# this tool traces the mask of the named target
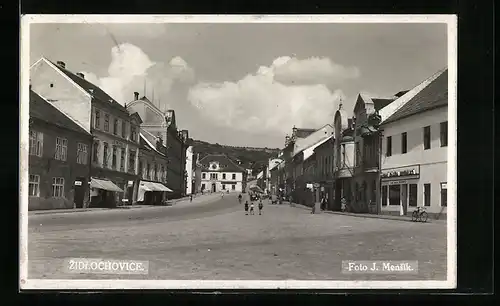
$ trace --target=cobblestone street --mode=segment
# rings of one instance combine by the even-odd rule
[[[402,221],[323,214],[312,215],[306,210],[286,205],[265,205],[263,215],[245,216],[242,205],[237,204],[235,197],[224,198],[227,208],[205,215],[189,214],[181,218],[165,218],[107,224],[103,221],[86,227],[74,227],[69,225],[63,230],[52,231],[47,228],[41,233],[30,225],[29,248],[29,279],[37,278],[146,279],[180,279],[251,280],[255,279],[280,280],[288,279],[315,280],[446,280],[446,223],[415,223]],[[64,259],[75,257],[113,259],[142,260],[149,261],[149,275],[125,275],[69,274],[64,271]],[[418,274],[395,275],[343,274],[341,270],[343,260],[418,260]],[[208,203],[205,207],[209,210],[214,203]]]

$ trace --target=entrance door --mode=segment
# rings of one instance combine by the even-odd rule
[[[212,192],[216,192],[216,184],[214,183],[212,183]]]
[[[76,208],[83,208],[83,204],[85,195],[85,186],[87,186],[86,181],[84,177],[79,177],[75,179],[74,190],[74,200]]]
[[[408,205],[408,184],[403,184],[402,186],[401,193],[401,197],[402,211],[403,215],[407,215]]]

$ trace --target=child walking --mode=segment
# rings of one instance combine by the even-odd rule
[[[254,204],[253,201],[250,205],[250,215],[254,215],[255,214],[254,211]]]

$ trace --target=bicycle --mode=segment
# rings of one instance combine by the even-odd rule
[[[424,210],[427,210],[423,207],[417,207],[417,208],[412,214],[412,221],[415,222],[419,221],[422,222],[427,222],[428,217],[428,213]]]

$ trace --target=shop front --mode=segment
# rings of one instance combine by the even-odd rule
[[[111,181],[106,179],[91,178],[89,183],[90,187],[90,207],[112,208],[118,206],[119,204],[117,200],[119,197],[119,195],[124,193],[124,191]]]
[[[137,203],[147,205],[162,205],[166,202],[167,198],[167,193],[173,191],[161,183],[157,182],[147,181],[140,181],[139,186],[137,201]]]
[[[410,215],[418,205],[418,199],[420,175],[420,165],[413,165],[411,166],[397,168],[385,169],[381,171],[381,210],[382,214]]]

